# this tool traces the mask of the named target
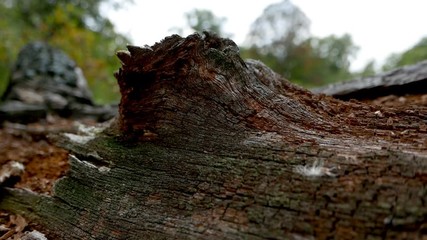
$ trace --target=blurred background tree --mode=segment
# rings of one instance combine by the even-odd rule
[[[375,61],[374,60],[370,60],[360,72],[353,74],[356,77],[366,77],[373,76],[377,74],[377,66]]]
[[[195,9],[185,14],[188,26],[194,31],[199,32],[206,30],[217,33],[217,34],[222,35],[224,34],[223,30],[223,26],[226,21],[226,18],[222,17],[218,17],[213,14],[210,10],[205,10]]]
[[[312,35],[310,31],[310,21],[303,12],[289,0],[283,0],[265,8],[263,12],[253,23],[244,43],[239,46],[242,58],[246,59],[250,58],[260,60],[275,71],[295,83],[308,88],[320,86],[340,81],[348,80],[359,77],[368,77],[377,74],[381,67],[385,71],[408,64],[412,64],[427,59],[427,37],[410,49],[402,53],[394,53],[387,59],[382,67],[377,65],[376,61],[370,61],[359,71],[350,70],[351,63],[355,58],[359,49],[349,34],[344,34],[340,36],[332,35],[320,38]],[[227,18],[219,17],[209,10],[200,10],[196,9],[185,14],[187,22],[185,28],[177,27],[172,30],[180,34],[197,31],[208,30],[215,32],[224,38],[231,35],[224,32],[224,24]]]
[[[39,1],[17,0],[0,0],[0,13],[2,17],[0,21],[2,40],[0,44],[0,94],[2,94],[8,82],[9,73],[20,49],[30,41],[41,40],[46,42],[65,51],[82,69],[94,96],[96,102],[103,103],[117,101],[119,97],[117,86],[112,73],[117,70],[120,65],[114,54],[116,50],[126,45],[129,41],[126,37],[116,32],[112,23],[100,13],[100,6],[104,4],[117,8],[132,1],[104,0],[59,0]]]
[[[350,64],[358,51],[358,47],[354,45],[351,37],[348,33],[341,36],[330,36],[323,38],[314,37],[310,33],[310,21],[302,11],[288,0],[287,0],[268,6],[261,15],[253,23],[244,44],[240,46],[241,56],[246,59],[248,58],[260,60],[276,72],[282,75],[291,81],[305,87],[313,87],[344,80],[350,79],[356,76],[360,76],[362,73],[353,74],[350,70]],[[230,34],[224,32],[223,25],[227,19],[215,16],[210,10],[200,10],[197,9],[185,14],[187,22],[185,27],[177,27],[172,30],[182,35],[187,30],[199,32],[205,30],[209,30],[215,32],[223,37],[228,37]],[[372,73],[367,71],[364,74]]]
[[[241,47],[242,57],[247,58],[258,59],[266,64],[275,71],[284,76],[291,81],[306,87],[313,87],[348,79],[353,76],[350,70],[350,62],[357,52],[358,48],[354,44],[350,35],[346,34],[342,36],[330,36],[323,38],[312,37],[309,30],[310,25],[310,21],[300,9],[294,5],[288,0],[287,0],[268,6],[263,13],[253,24],[246,40],[246,47]]]
[[[402,53],[395,53],[390,55],[385,62],[382,68],[385,71],[391,70],[391,69],[402,66],[416,63],[425,60],[427,60],[427,37],[426,37],[422,39],[414,46],[406,51]]]
[[[175,26],[169,30],[172,32],[174,32],[180,35],[184,35],[191,34],[195,32],[201,33],[204,31],[208,31],[213,32],[222,37],[231,38],[233,34],[226,33],[223,28],[227,20],[225,17],[219,17],[215,15],[212,11],[205,9],[195,9],[191,11],[184,14],[186,21],[186,25],[182,27]]]

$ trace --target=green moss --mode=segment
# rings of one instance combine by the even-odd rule
[[[220,51],[215,49],[209,49],[207,55],[207,59],[209,59],[213,61],[216,67],[220,68],[222,71],[226,72],[234,70],[235,66],[232,60],[227,55]]]

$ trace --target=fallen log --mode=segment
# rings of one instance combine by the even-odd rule
[[[408,94],[425,94],[427,87],[427,61],[423,61],[416,64],[400,67],[387,72],[368,77],[354,79],[350,81],[345,81],[336,83],[322,87],[311,89],[315,93],[321,93],[345,100],[353,99],[364,100],[370,100],[385,96],[392,95],[402,96]]]
[[[21,189],[5,188],[1,190],[0,208],[22,215],[44,227],[51,237],[63,239],[352,239],[414,238],[426,235],[427,225],[427,109],[422,107],[411,109],[395,109],[369,105],[354,101],[345,102],[323,95],[316,95],[290,83],[258,61],[241,59],[236,44],[205,32],[204,35],[194,34],[184,38],[174,35],[152,46],[144,48],[129,46],[127,51],[117,52],[123,66],[116,75],[122,96],[117,117],[110,125],[100,129],[89,129],[84,135],[67,134],[55,138],[60,145],[70,150],[70,172],[55,184],[53,196],[41,195]]]

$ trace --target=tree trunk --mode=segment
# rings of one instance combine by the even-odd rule
[[[118,52],[123,66],[116,75],[122,94],[119,115],[113,123],[101,132],[94,130],[80,136],[68,134],[56,139],[60,144],[71,151],[70,160],[71,167],[68,176],[56,182],[53,196],[38,195],[25,190],[4,189],[0,201],[0,208],[22,214],[43,226],[53,236],[63,239],[317,239],[366,239],[399,238],[413,239],[426,233],[427,229],[427,109],[423,107],[408,109],[381,108],[354,101],[345,102],[322,95],[315,95],[288,82],[259,62],[253,60],[243,61],[239,56],[237,46],[231,41],[206,33],[202,36],[197,34],[184,38],[174,35],[149,48],[128,47],[129,52]]]

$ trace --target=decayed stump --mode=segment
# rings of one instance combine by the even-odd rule
[[[0,208],[24,215],[42,225],[51,235],[64,239],[284,239],[324,239],[328,238],[347,239],[414,238],[425,234],[427,226],[427,143],[426,108],[399,110],[368,105],[353,101],[344,102],[322,95],[315,95],[288,82],[258,61],[249,60],[245,62],[239,57],[238,48],[232,41],[206,34],[202,36],[195,34],[185,38],[174,35],[151,47],[143,48],[128,46],[129,51],[117,53],[123,64],[117,76],[122,95],[119,114],[115,122],[101,132],[92,130],[81,136],[67,134],[57,140],[70,151],[71,170],[67,176],[56,183],[53,196],[40,196],[25,190],[4,189],[0,199]]]

